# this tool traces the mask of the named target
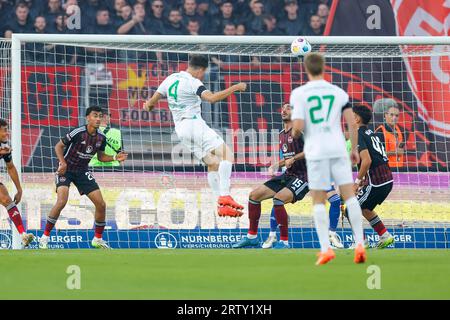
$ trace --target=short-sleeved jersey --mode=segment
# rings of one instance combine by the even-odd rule
[[[156,91],[167,98],[169,107],[172,113],[175,124],[185,118],[190,119],[201,118],[201,94],[207,90],[204,85],[200,80],[195,78],[187,72],[183,71],[182,72],[171,74],[164,80]]]
[[[12,160],[12,154],[10,151],[10,153],[2,155],[0,155],[0,160],[2,159],[7,163],[11,162]],[[2,144],[1,142],[1,146],[4,146],[3,142]]]
[[[289,159],[302,152],[304,147],[303,137],[301,136],[297,139],[292,138],[291,134],[292,128],[287,131],[282,130],[279,135],[279,141],[280,149],[282,157],[281,158],[285,160]],[[305,158],[294,162],[293,166],[286,169],[284,173],[287,175],[290,175],[298,177],[303,180],[307,180],[307,170]]]
[[[307,160],[318,160],[342,157],[347,157],[346,144],[344,135],[342,131],[341,123],[342,111],[346,108],[350,107],[349,103],[349,96],[340,88],[324,80],[311,81],[304,85],[293,90],[290,99],[290,103],[293,107],[292,120],[301,119],[305,121],[304,133],[305,145],[305,155]]]
[[[71,172],[88,171],[88,164],[95,154],[99,151],[104,151],[106,146],[106,137],[98,128],[95,135],[90,135],[87,130],[87,126],[82,126],[73,130],[60,139],[65,146],[64,157],[67,163],[67,171]]]
[[[359,152],[364,150],[368,150],[372,161],[366,178],[368,178],[369,184],[375,186],[381,186],[388,183],[392,182],[393,178],[391,170],[388,164],[388,158],[386,153],[385,148],[378,135],[366,126],[363,126],[358,129],[358,148]]]

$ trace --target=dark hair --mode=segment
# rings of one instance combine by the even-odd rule
[[[314,52],[306,55],[304,62],[305,67],[307,72],[313,76],[317,76],[323,74],[325,66],[325,60],[322,54]]]
[[[207,69],[209,64],[209,62],[207,56],[203,55],[191,55],[189,62],[189,66],[195,69],[204,68],[202,69]]]
[[[103,111],[101,107],[97,106],[91,106],[86,109],[86,116],[89,116],[91,112],[98,112],[102,113]]]
[[[352,107],[354,113],[358,115],[361,119],[363,123],[363,124],[368,125],[372,118],[372,111],[367,107],[363,105],[356,105]]]
[[[8,126],[8,122],[4,119],[0,118],[0,127],[6,127]]]

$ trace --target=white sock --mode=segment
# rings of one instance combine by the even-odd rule
[[[220,195],[220,190],[219,173],[216,171],[210,171],[212,172],[208,172],[207,176],[209,185],[212,190],[213,194],[215,198],[215,203],[217,200],[217,199]]]
[[[274,231],[270,231],[269,233],[269,237],[276,237],[276,232]]]
[[[327,252],[330,246],[328,233],[329,227],[329,218],[327,214],[325,204],[315,204],[313,207],[314,220],[316,229],[318,236],[321,248],[321,252]]]
[[[230,161],[224,160],[220,162],[218,171],[220,179],[220,194],[221,196],[225,196],[230,195],[230,187],[231,183],[230,181],[232,169],[232,164]]]
[[[289,245],[289,242],[286,240],[281,240],[279,241],[285,244],[285,245]]]
[[[353,233],[355,238],[355,242],[358,246],[358,244],[363,244],[364,241],[362,221],[362,211],[359,203],[356,197],[352,197],[345,202],[348,212],[348,217],[353,230]]]
[[[247,238],[249,239],[253,239],[257,238],[257,235],[247,234]]]

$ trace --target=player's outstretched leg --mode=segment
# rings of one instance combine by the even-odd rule
[[[57,189],[57,200],[55,204],[52,208],[47,218],[45,229],[43,234],[39,240],[39,249],[47,249],[50,236],[51,232],[53,229],[59,217],[61,212],[64,208],[68,200],[69,192],[69,187],[65,186],[59,186]]]
[[[34,239],[34,235],[26,233],[21,215],[17,207],[15,202],[10,198],[8,191],[4,185],[0,182],[0,203],[6,208],[9,217],[11,221],[12,221],[21,237],[23,247],[27,247]]]
[[[377,249],[382,249],[394,244],[395,240],[394,238],[386,228],[384,224],[380,218],[374,211],[367,209],[363,209],[363,213],[364,217],[368,220],[372,228],[376,231],[379,236],[379,240],[377,244]]]
[[[259,221],[261,214],[261,202],[253,200],[250,197],[248,205],[250,225],[247,235],[245,236],[238,242],[231,247],[236,248],[253,247],[259,245],[258,233],[258,229]]]
[[[275,215],[275,209],[276,208],[272,207],[270,219],[270,230],[269,235],[265,242],[263,243],[262,248],[264,249],[268,249],[273,247],[277,242],[277,237],[276,232],[278,228],[278,224]]]
[[[340,249],[344,248],[343,244],[338,237],[336,231],[339,220],[340,214],[341,201],[340,197],[333,188],[327,194],[328,200],[330,204],[329,213],[330,226],[329,229],[329,239],[330,243],[333,248]]]
[[[92,201],[95,206],[95,234],[91,244],[94,248],[101,249],[110,249],[110,248],[106,241],[102,239],[103,232],[106,225],[106,204],[99,189],[91,192],[86,196]]]

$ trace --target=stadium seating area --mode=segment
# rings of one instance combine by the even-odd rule
[[[325,27],[329,12],[330,0],[171,0],[36,0],[0,0],[0,36],[8,38],[13,33],[51,33],[68,34],[73,33],[96,34],[140,34],[197,35],[322,35]],[[81,16],[80,28],[70,28],[71,17],[79,12]],[[77,5],[81,10],[74,9],[73,5]]]

